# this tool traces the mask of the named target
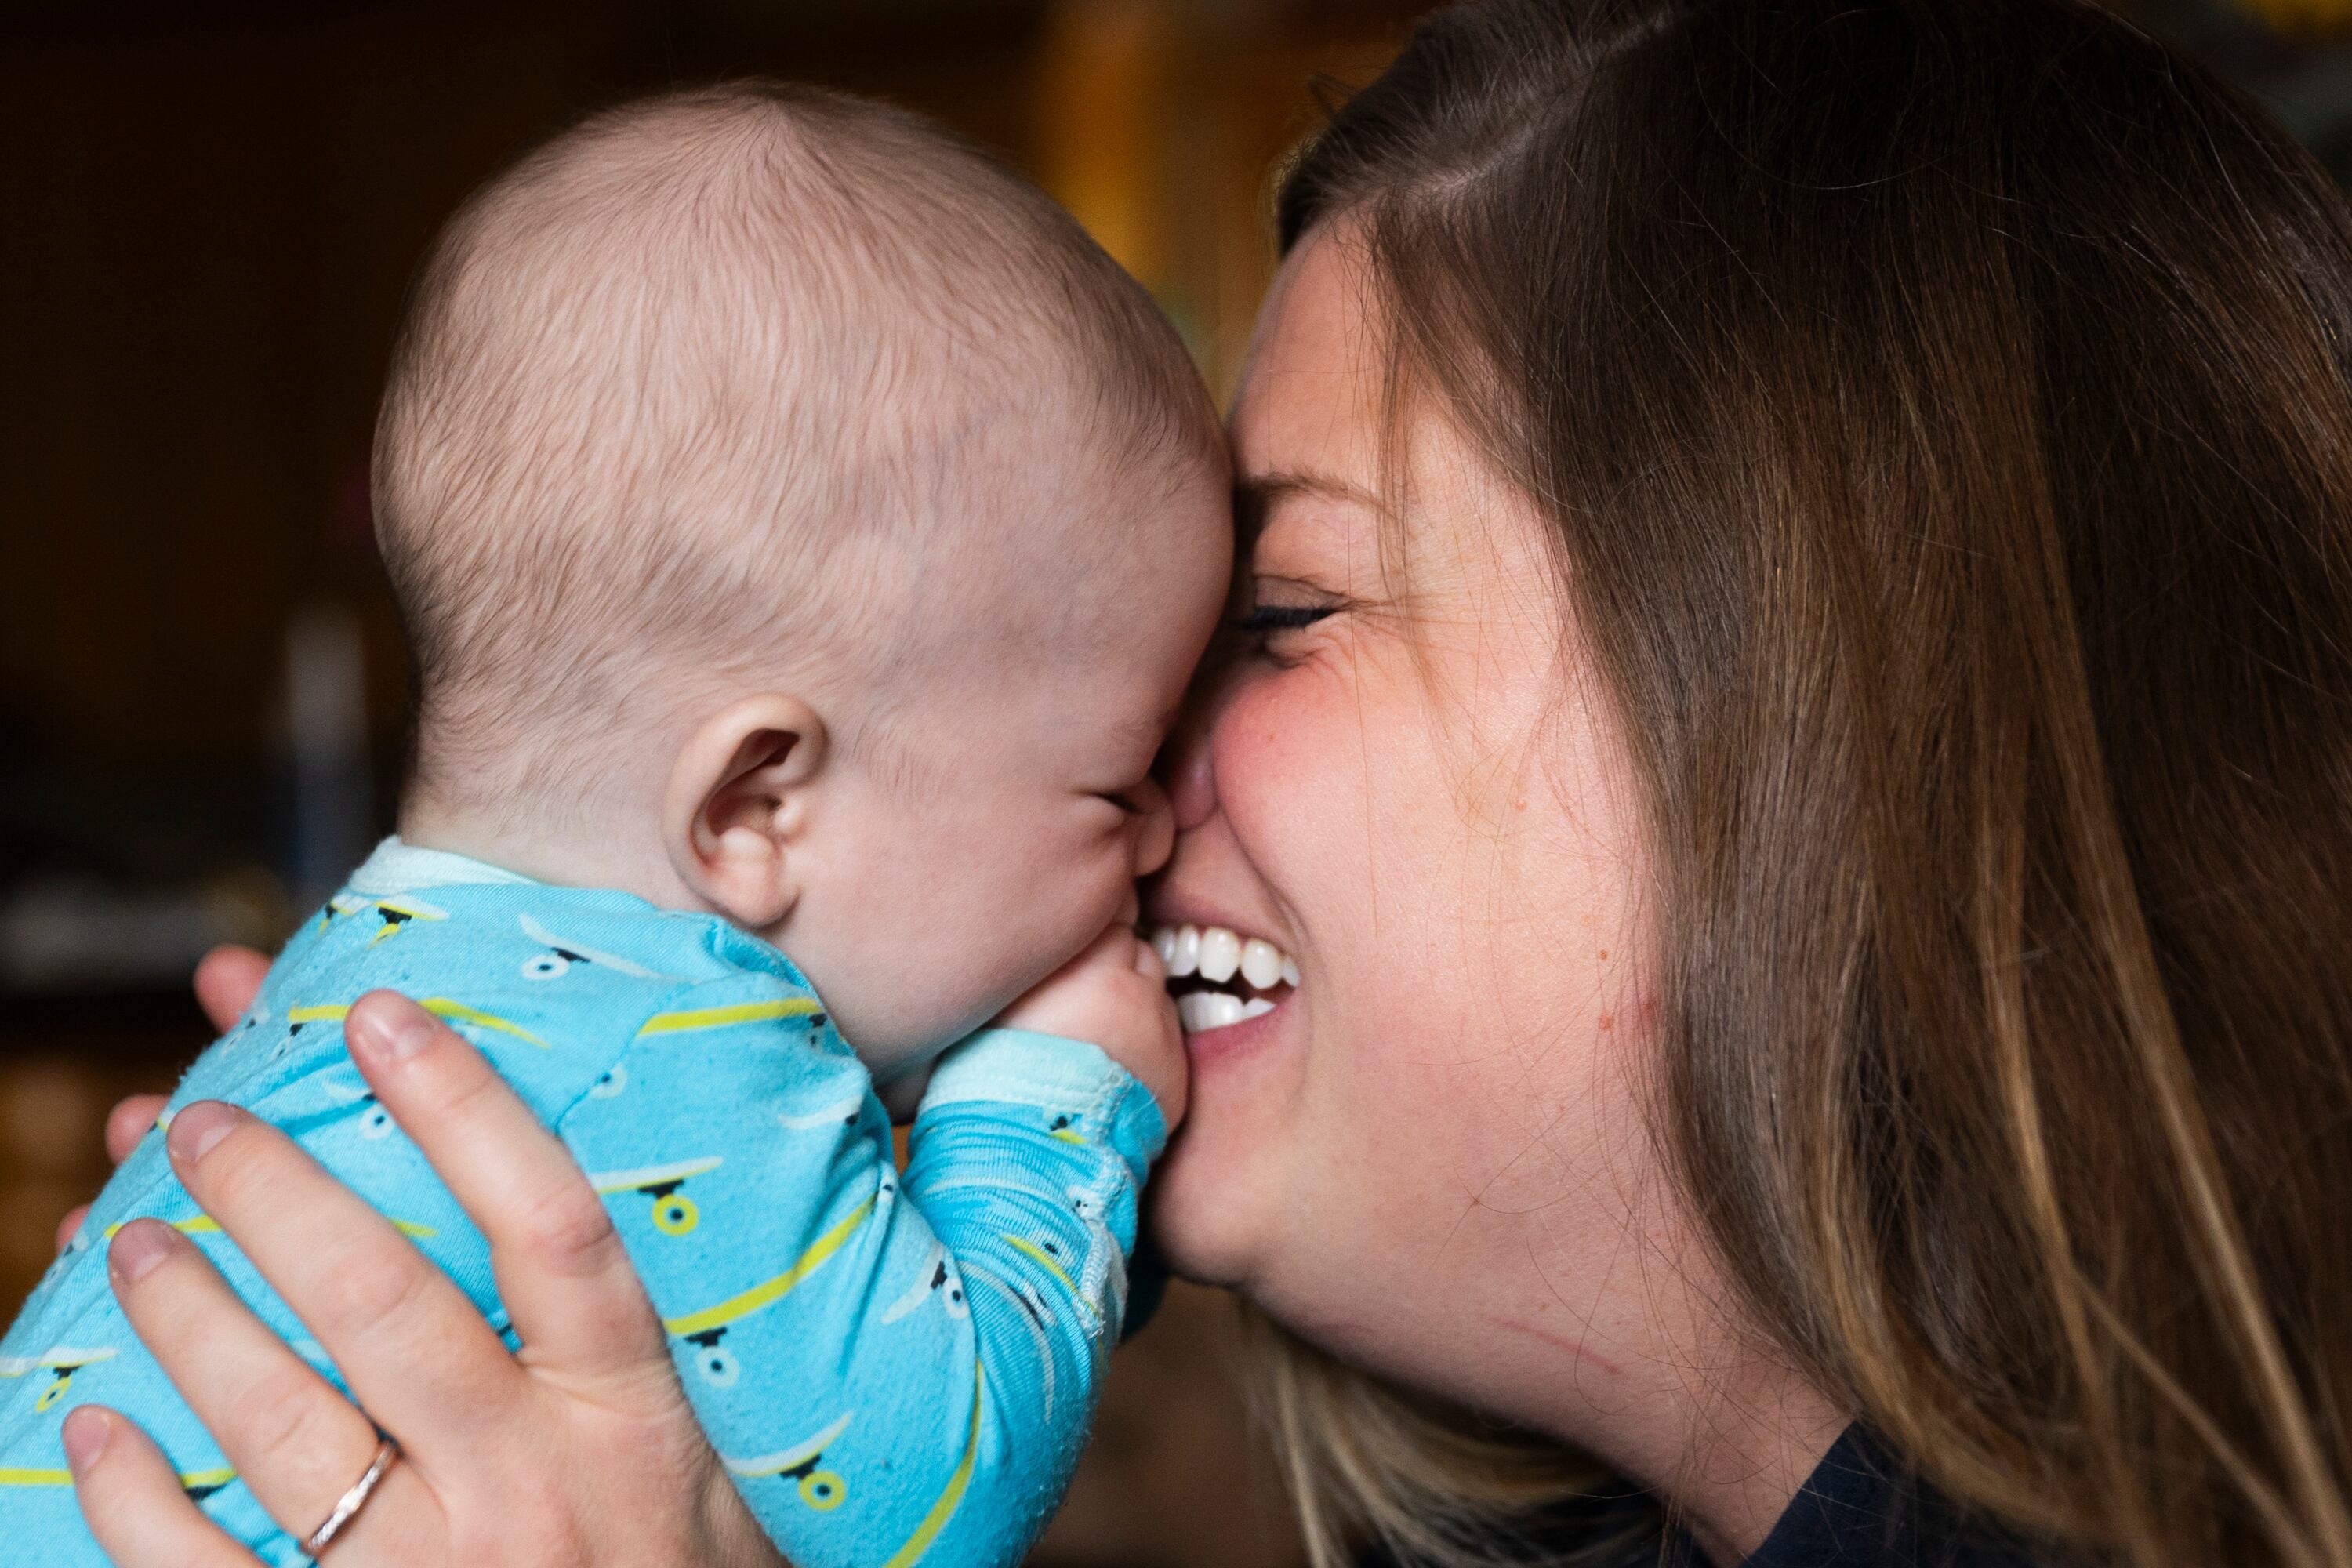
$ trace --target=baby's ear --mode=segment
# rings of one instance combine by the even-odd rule
[[[773,693],[738,701],[698,728],[681,750],[672,768],[664,804],[663,832],[674,868],[698,896],[739,924],[757,931],[782,921],[800,896],[796,868],[810,786],[824,768],[826,729],[813,709],[795,698]]]

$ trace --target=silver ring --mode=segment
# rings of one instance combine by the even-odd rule
[[[344,1492],[326,1519],[306,1540],[302,1545],[305,1554],[315,1560],[349,1523],[358,1514],[399,1453],[398,1444],[390,1436],[380,1435],[380,1442],[364,1473]]]

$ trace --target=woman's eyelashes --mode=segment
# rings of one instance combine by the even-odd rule
[[[1269,603],[1261,601],[1248,605],[1230,625],[1231,639],[1226,645],[1228,659],[1234,665],[1253,663],[1279,670],[1293,668],[1305,657],[1313,639],[1300,639],[1297,635],[1337,614],[1344,606],[1332,603]]]
[[[1285,634],[1305,629],[1347,608],[1343,596],[1309,581],[1252,570],[1241,574],[1238,613],[1229,624],[1233,633],[1261,647]]]
[[[1252,605],[1239,621],[1237,629],[1246,635],[1262,637],[1287,631],[1302,629],[1336,613],[1337,605],[1289,605],[1259,604]]]
[[[1279,668],[1288,668],[1294,661],[1293,654],[1300,650],[1288,647],[1294,636],[1339,613],[1343,606],[1333,603],[1279,604],[1260,602],[1250,605],[1234,624],[1236,652]]]

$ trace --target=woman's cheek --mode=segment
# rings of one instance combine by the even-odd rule
[[[1276,899],[1294,905],[1304,922],[1315,920],[1318,889],[1289,887],[1283,869],[1292,847],[1281,824],[1289,816],[1319,816],[1328,809],[1334,772],[1361,772],[1362,759],[1358,735],[1364,714],[1344,679],[1333,673],[1328,659],[1292,668],[1265,670],[1238,688],[1224,705],[1209,742],[1219,805],[1234,826],[1241,848]]]
[[[1313,666],[1260,671],[1226,697],[1208,742],[1223,834],[1212,827],[1206,855],[1195,848],[1204,894],[1223,891],[1280,913],[1291,928],[1273,934],[1295,949],[1308,973],[1285,1028],[1265,1046],[1197,1062],[1186,1122],[1155,1181],[1157,1232],[1172,1262],[1190,1277],[1255,1289],[1308,1239],[1293,1233],[1317,1174],[1345,1154],[1344,1109],[1326,1101],[1336,1077],[1318,1057],[1347,1048],[1340,1020],[1367,863],[1361,832],[1333,827],[1362,821],[1361,713],[1342,683]]]
[[[1281,707],[1279,693],[1272,689],[1272,679],[1262,677],[1241,688],[1223,708],[1209,742],[1217,801],[1230,820],[1237,806],[1245,808],[1274,770],[1269,766],[1281,753],[1281,737],[1276,720]],[[1244,850],[1256,847],[1244,840]]]

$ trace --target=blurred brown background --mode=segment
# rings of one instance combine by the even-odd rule
[[[0,31],[0,1306],[12,1307],[46,1263],[57,1218],[102,1181],[99,1122],[119,1093],[167,1087],[207,1035],[184,990],[193,959],[215,940],[271,942],[390,826],[405,676],[370,537],[364,477],[375,394],[407,276],[430,234],[463,194],[524,145],[583,110],[641,89],[751,72],[821,80],[926,110],[1001,151],[1064,201],[1163,302],[1221,395],[1228,390],[1270,265],[1269,172],[1317,117],[1309,78],[1366,80],[1403,39],[1418,0],[580,0],[571,5],[92,4]],[[1274,1568],[1297,1558],[1269,1460],[1241,1416],[1229,1305],[1206,1290],[1178,1289],[1152,1330],[1117,1357],[1097,1444],[1039,1559],[1061,1564]],[[2351,0],[2144,0],[2131,8],[2266,98],[2341,174],[2352,170]]]

